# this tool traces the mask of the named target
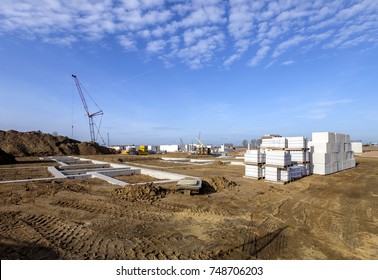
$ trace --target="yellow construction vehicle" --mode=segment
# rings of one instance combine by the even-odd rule
[[[136,146],[128,146],[128,147],[120,153],[123,155],[137,155],[137,151],[135,147]]]
[[[140,155],[148,155],[149,153],[148,148],[149,147],[145,145],[141,145],[137,151],[137,154]]]

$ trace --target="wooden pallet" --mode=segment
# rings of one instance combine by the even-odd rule
[[[255,180],[260,180],[266,178],[264,177],[255,177],[247,176],[243,176],[243,178],[245,178]]]
[[[306,164],[311,162],[309,161],[302,161],[304,162],[298,161],[292,161],[293,164]]]
[[[265,167],[275,167],[281,169],[285,169],[289,167],[294,166],[293,162],[292,164],[284,166],[274,165],[269,164],[265,164]]]
[[[265,180],[265,182],[270,183],[282,185],[285,185],[291,182],[292,182],[292,180],[290,181],[277,181]]]
[[[249,163],[245,162],[244,161],[245,165],[260,166],[261,168],[264,164],[265,166],[265,163],[253,163],[247,162]]]
[[[307,151],[310,149],[308,148],[285,148],[286,151]]]

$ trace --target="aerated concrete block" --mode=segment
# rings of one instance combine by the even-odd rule
[[[304,149],[308,147],[307,138],[303,136],[299,137],[286,137],[287,141],[287,147],[290,149]]]
[[[245,163],[255,163],[253,164],[265,163],[265,153],[263,153],[259,150],[247,150],[245,154],[244,155],[244,159]]]
[[[313,174],[326,175],[334,173],[338,171],[338,168],[337,163],[333,163],[331,164],[314,164],[313,167]]]
[[[290,151],[291,159],[292,162],[296,162],[300,163],[304,162],[308,160],[307,156],[307,152],[305,151]]]
[[[291,156],[289,152],[288,151],[280,150],[267,150],[266,153],[266,164],[269,165],[283,166],[287,166],[291,164]]]
[[[336,153],[340,152],[340,144],[338,143],[331,143],[317,142],[313,142],[312,144],[313,149],[312,149],[314,153]]]
[[[336,162],[337,162],[337,153],[313,153],[311,162],[314,164],[330,164]]]
[[[278,182],[279,180],[280,182],[280,173],[278,168],[274,167],[266,166],[265,169],[265,180]]]
[[[245,176],[259,178],[264,177],[264,168],[260,167],[262,166],[252,165],[245,165]]]
[[[313,142],[324,143],[335,143],[335,133],[329,132],[313,132],[312,135],[312,140]]]
[[[266,139],[262,139],[262,142],[260,146],[263,148],[287,148],[287,139],[284,137],[274,137],[272,138]]]
[[[353,152],[358,154],[363,153],[363,147],[362,142],[351,142],[351,149]]]
[[[342,144],[346,143],[346,138],[345,134],[337,133],[335,133],[335,142],[338,143]]]
[[[280,169],[279,171],[279,175],[280,181],[285,182],[291,181],[291,174],[290,169],[291,169],[290,167],[288,168],[284,170],[285,169]]]

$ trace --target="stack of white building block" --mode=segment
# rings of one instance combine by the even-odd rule
[[[334,173],[346,169],[355,167],[356,164],[349,135],[345,134],[326,132],[317,132],[312,134],[312,141],[308,141],[307,137],[273,137],[262,140],[262,144],[258,150],[247,150],[244,157],[246,166],[245,177],[259,179],[264,178],[269,181],[285,183],[314,173],[324,175]]]
[[[262,139],[262,142],[260,146],[262,148],[283,148],[281,149],[287,148],[288,143],[286,138],[284,137],[271,137],[273,138]]]
[[[264,177],[265,175],[263,165],[266,161],[266,157],[265,153],[264,153],[259,150],[247,150],[244,156],[245,168],[245,176],[249,178],[260,179]]]
[[[311,165],[312,173],[316,174],[325,175],[331,174],[342,170],[355,167],[355,160],[354,155],[352,151],[350,140],[350,136],[348,134],[344,134],[328,132],[313,132],[312,135],[312,141],[310,142],[311,152]]]
[[[275,166],[284,167],[291,165],[291,157],[290,152],[283,150],[267,150],[265,151],[266,155],[266,164]]]
[[[284,150],[271,150],[269,149],[265,151],[266,153],[265,180],[269,181],[278,182],[287,182],[291,180],[290,174],[291,156],[289,152]]]
[[[247,150],[244,157],[246,166],[246,170],[245,177],[259,179],[263,177],[268,181],[285,183],[302,177],[310,174],[309,156],[308,147],[308,141],[306,137],[300,136],[302,137],[275,137],[263,139],[259,150]]]
[[[354,141],[356,142],[351,142],[351,147],[352,151],[356,154],[362,154],[363,152],[363,145],[361,141]]]
[[[244,155],[244,160],[246,164],[262,164],[266,162],[266,157],[265,153],[264,153],[259,150],[247,150],[245,154]]]

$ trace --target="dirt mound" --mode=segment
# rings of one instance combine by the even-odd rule
[[[221,161],[214,161],[212,164],[216,166],[222,166],[227,164]]]
[[[166,189],[159,186],[156,186],[152,183],[148,183],[144,185],[138,185],[126,186],[122,188],[115,190],[115,197],[118,198],[126,200],[131,202],[143,200],[146,201],[154,201],[161,198],[165,197],[169,190]]]
[[[108,154],[112,153],[111,150],[94,142],[82,142],[78,144],[77,145],[77,146],[79,150],[79,154],[82,155],[93,155],[104,154]]]
[[[213,176],[215,177],[210,177],[202,179],[202,188],[203,190],[211,193],[212,192],[217,192],[222,191],[226,189],[229,189],[237,187],[239,185],[235,182],[231,181],[224,177],[220,176]]]
[[[13,130],[5,131],[0,131],[0,149],[14,156],[39,156],[62,155],[78,155],[101,154],[108,154],[112,153],[112,150],[105,147],[100,146],[96,143],[90,142],[82,142],[63,136],[54,136],[50,134],[42,133],[41,131],[23,132],[18,132]]]
[[[0,164],[11,164],[16,162],[16,161],[13,155],[10,154],[0,149]]]

